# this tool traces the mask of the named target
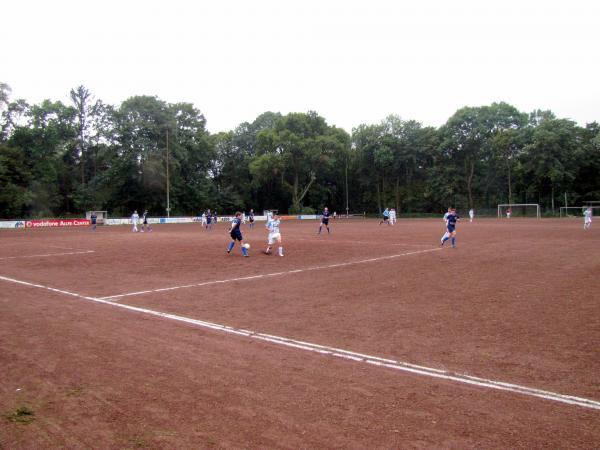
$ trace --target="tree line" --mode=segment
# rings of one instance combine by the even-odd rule
[[[438,129],[392,115],[377,124],[362,124],[349,133],[330,124],[315,112],[282,114],[268,111],[228,132],[208,133],[204,115],[192,103],[168,103],[154,96],[134,96],[115,107],[95,98],[83,85],[70,90],[70,104],[48,100],[35,104],[12,98],[9,85],[0,82],[0,218],[15,218],[76,215],[88,210],[107,210],[111,216],[128,216],[133,209],[148,209],[152,215],[166,215],[168,189],[170,215],[195,215],[207,208],[224,213],[253,208],[257,211],[270,208],[289,213],[312,212],[326,206],[336,212],[380,212],[386,207],[394,207],[400,214],[441,212],[451,205],[463,209],[493,209],[499,203],[540,203],[546,211],[555,211],[567,201],[571,206],[600,199],[600,125],[595,122],[582,126],[542,109],[527,114],[506,103],[461,108]]]

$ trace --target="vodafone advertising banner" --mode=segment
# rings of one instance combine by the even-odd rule
[[[90,226],[90,220],[86,219],[50,219],[46,220],[34,220],[26,221],[25,224],[26,228],[31,228],[54,227],[67,227],[86,226]]]

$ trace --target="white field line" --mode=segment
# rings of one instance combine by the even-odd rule
[[[208,329],[259,340],[273,344],[311,352],[361,363],[368,364],[423,376],[495,390],[504,391],[595,410],[600,410],[600,401],[533,388],[521,385],[466,375],[409,363],[322,345],[287,338],[228,326],[158,311],[86,296],[37,284],[0,276],[0,280],[59,293],[85,300],[91,301],[135,312],[180,322]]]
[[[264,278],[280,276],[305,272],[335,268],[385,260],[442,250],[441,246],[440,247],[418,250],[392,255],[354,261],[309,267],[284,271],[264,274],[252,275],[227,279],[208,281],[190,284],[167,287],[163,288],[125,293],[102,297],[99,297],[104,300],[116,300],[125,297],[141,295],[150,293],[163,292],[187,288],[201,287],[209,285],[222,284],[240,281],[254,280]]]
[[[316,241],[315,238],[288,238],[285,242],[308,241],[317,243],[320,245],[323,243],[337,244],[341,243],[350,244],[362,244],[376,246],[390,246],[413,247],[430,247],[432,243],[431,242],[425,243],[400,243],[378,242],[366,241],[354,240],[332,239],[330,240],[324,239]]]
[[[84,254],[94,253],[96,251],[90,250],[85,251],[68,252],[56,253],[39,254],[31,255],[18,256],[4,257],[0,257],[0,260],[21,259],[22,258],[39,258],[57,256],[75,255]]]

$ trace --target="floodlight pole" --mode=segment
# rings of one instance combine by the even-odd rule
[[[345,173],[345,178],[346,198],[346,213],[347,219],[349,216],[349,200],[348,187],[348,158],[346,158]]]
[[[167,205],[166,207],[167,217],[170,217],[170,191],[169,168],[169,137],[168,128],[166,131],[166,199]]]

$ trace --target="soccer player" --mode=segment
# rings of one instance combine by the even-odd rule
[[[450,206],[447,211],[444,215],[443,218],[445,225],[445,230],[446,230],[440,241],[443,246],[444,240],[445,238],[450,236],[447,230],[448,218],[449,214],[450,215],[452,209]]]
[[[141,232],[145,232],[146,228],[148,229],[148,233],[149,232],[153,231],[148,221],[148,210],[145,210],[142,216],[142,223]]]
[[[229,255],[235,244],[236,240],[240,242],[242,253],[244,257],[249,257],[248,253],[243,241],[243,238],[240,227],[241,227],[241,220],[242,212],[235,212],[235,218],[232,220],[231,225],[229,232],[232,240],[228,247],[227,252]]]
[[[92,231],[96,231],[97,223],[97,216],[95,212],[92,212],[90,218],[92,229]]]
[[[132,227],[132,232],[138,232],[138,230],[137,225],[139,220],[139,216],[136,209],[134,212],[131,217]]]
[[[380,225],[383,223],[385,223],[389,225],[389,214],[390,216],[389,210],[390,209],[386,208],[385,209],[383,212],[383,217],[379,224]]]
[[[506,215],[507,219],[510,219],[512,213],[512,209],[510,208],[509,207],[506,211]]]
[[[328,209],[328,207],[325,207],[322,213],[322,216],[318,232],[318,234],[321,234],[322,228],[324,225],[328,231],[328,235],[330,233],[329,224],[330,213]]]
[[[251,229],[255,228],[254,227],[254,223],[255,221],[254,213],[253,209],[250,209],[250,211],[248,215],[249,227]]]
[[[206,212],[203,212],[201,218],[201,225],[202,227],[206,227],[207,221],[207,217]]]
[[[451,239],[452,248],[456,248],[456,224],[460,217],[456,213],[456,211],[453,207],[447,217],[447,231],[442,239],[441,243],[442,247],[448,239]]]
[[[472,207],[469,211],[469,214],[470,222],[473,222],[474,216],[475,213],[473,208]]]
[[[390,225],[395,225],[397,216],[396,215],[396,211],[393,207],[392,209],[390,209],[389,221]]]
[[[586,230],[590,228],[592,223],[592,215],[593,215],[591,206],[590,208],[589,206],[584,212],[584,230]]]
[[[218,219],[217,213],[215,210],[213,213],[212,221],[213,225],[217,225]]]
[[[211,230],[212,228],[212,214],[209,208],[206,212],[206,228],[207,230]]]
[[[268,255],[271,253],[271,249],[275,242],[279,243],[278,252],[279,256],[283,257],[284,256],[283,252],[282,241],[280,230],[280,219],[275,213],[267,222],[266,227],[269,231],[268,238],[268,244],[266,249],[264,253]]]

